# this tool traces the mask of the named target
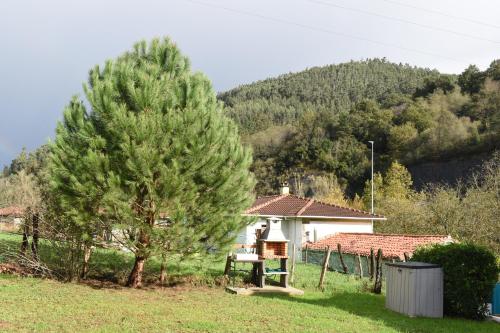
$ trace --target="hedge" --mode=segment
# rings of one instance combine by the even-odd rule
[[[497,281],[498,277],[499,269],[495,256],[491,251],[484,247],[472,244],[453,243],[446,245],[436,245],[418,249],[413,253],[412,261],[417,261],[438,264],[442,266],[444,274],[444,314],[451,316],[456,316],[473,319],[484,319],[487,314],[487,304],[491,299],[491,295],[494,285]]]

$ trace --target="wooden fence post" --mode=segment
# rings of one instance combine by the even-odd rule
[[[370,273],[370,260],[369,255],[365,257],[366,261],[367,272],[366,272],[369,277]]]
[[[308,262],[308,246],[306,243],[305,252],[305,264],[309,263]]]
[[[361,260],[360,254],[358,252],[357,257],[357,261],[359,277],[361,279],[363,276],[363,270]]]
[[[319,284],[318,287],[321,289],[323,289],[324,278],[325,276],[329,261],[329,259],[331,252],[330,246],[329,245],[326,249],[326,251],[323,262],[322,267]]]
[[[375,273],[375,261],[374,250],[372,247],[370,250],[370,262],[369,266],[370,280],[373,280]]]
[[[292,256],[291,261],[290,276],[289,280],[290,284],[293,284],[294,280],[294,276],[296,256],[296,247],[294,243],[292,245]]]
[[[338,242],[337,247],[339,255],[340,263],[341,261],[342,268],[345,274],[349,273],[348,272],[348,269],[344,262],[341,250],[341,244],[339,243]]]
[[[376,270],[375,279],[374,290],[373,288],[374,293],[379,294],[381,293],[382,285],[382,259],[383,255],[382,253],[382,249],[378,249],[376,261]]]

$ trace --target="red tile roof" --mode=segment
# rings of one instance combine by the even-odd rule
[[[0,216],[14,216],[18,217],[23,215],[24,213],[23,209],[19,207],[14,206],[10,206],[8,207],[0,208]]]
[[[250,215],[277,216],[309,217],[326,218],[347,218],[386,219],[383,216],[359,210],[321,202],[313,199],[300,197],[293,195],[274,195],[257,198],[251,208],[245,210],[245,214]]]
[[[384,258],[395,258],[404,259],[404,253],[412,254],[418,246],[440,243],[443,244],[453,242],[453,240],[450,236],[438,235],[414,235],[392,234],[347,233],[339,233],[316,242],[307,244],[308,248],[313,249],[324,249],[328,246],[336,252],[337,244],[341,243],[342,252],[368,256],[372,247],[376,252],[379,248],[382,249]]]

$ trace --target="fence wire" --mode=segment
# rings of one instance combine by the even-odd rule
[[[324,256],[326,255],[326,250],[320,250],[304,249],[302,252],[302,261],[310,264],[323,265]],[[357,255],[346,253],[341,253],[345,264],[347,266],[348,274],[352,274],[359,275],[358,268],[357,259]],[[328,270],[344,273],[343,268],[340,259],[339,253],[335,251],[331,251],[328,266]],[[370,276],[369,268],[370,262],[370,258],[367,256],[360,256],[362,269],[364,278]],[[385,263],[393,262],[391,260],[382,260],[382,276],[385,277],[386,269]]]

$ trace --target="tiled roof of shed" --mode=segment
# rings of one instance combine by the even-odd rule
[[[337,251],[337,244],[341,244],[342,252],[353,254],[359,254],[365,256],[370,255],[370,249],[373,248],[375,252],[380,248],[384,258],[397,258],[404,259],[404,253],[411,255],[418,246],[440,243],[438,244],[444,244],[454,242],[450,236],[440,235],[415,235],[393,234],[380,234],[358,233],[339,233],[318,241],[307,244],[308,248],[313,249],[325,249],[328,245],[333,251]]]
[[[293,195],[274,195],[257,198],[251,208],[245,210],[245,214],[252,215],[262,215],[285,216],[329,218],[335,217],[338,218],[364,218],[385,219],[383,216],[359,210],[322,202],[312,199],[300,197]]]

